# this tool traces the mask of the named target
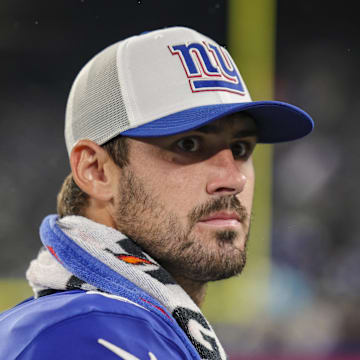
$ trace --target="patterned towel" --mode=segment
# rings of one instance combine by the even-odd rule
[[[158,311],[163,318],[179,333],[179,328],[174,325],[174,319],[184,332],[199,354],[201,359],[226,359],[226,355],[214,331],[197,306],[182,288],[175,281],[172,276],[134,242],[118,231],[80,216],[68,216],[60,219],[55,215],[50,215],[44,219],[40,229],[40,236],[44,245],[37,258],[32,261],[26,274],[27,278],[37,297],[56,291],[75,289],[90,290],[97,290],[121,296],[125,295],[131,300],[146,306],[152,311]],[[184,337],[184,333],[180,332],[179,336]],[[154,299],[158,302],[154,308]]]

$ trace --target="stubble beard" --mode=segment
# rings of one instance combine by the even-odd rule
[[[129,168],[129,166],[122,169],[124,175],[120,187],[120,197],[117,201],[115,219],[117,229],[133,240],[146,252],[175,277],[180,276],[194,281],[205,282],[229,278],[241,273],[246,263],[246,246],[248,238],[248,233],[241,234],[236,230],[230,230],[214,231],[210,238],[205,239],[194,231],[194,227],[201,217],[207,216],[216,211],[229,210],[237,212],[242,222],[250,221],[246,210],[235,196],[227,196],[219,197],[193,209],[188,216],[189,223],[187,227],[182,226],[176,215],[165,208],[151,193],[144,184]],[[241,236],[245,237],[245,248],[242,249],[235,245],[235,240]]]

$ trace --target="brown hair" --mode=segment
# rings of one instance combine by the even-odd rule
[[[68,215],[83,215],[83,210],[88,205],[89,195],[80,189],[73,179],[72,172],[65,178],[57,197],[57,210],[58,214],[61,218]],[[128,163],[128,143],[125,137],[119,135],[101,146],[107,151],[107,152],[115,163],[120,167],[125,167]]]

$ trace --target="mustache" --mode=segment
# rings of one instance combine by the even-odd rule
[[[241,203],[238,198],[232,195],[228,195],[230,196],[225,196],[214,199],[212,199],[205,203],[201,205],[194,208],[189,215],[189,217],[191,228],[202,218],[210,215],[215,212],[220,211],[234,211],[239,217],[241,222],[244,222],[248,217],[248,213],[245,207]]]

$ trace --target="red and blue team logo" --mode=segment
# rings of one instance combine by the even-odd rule
[[[167,47],[173,55],[178,55],[180,59],[189,80],[190,87],[193,92],[212,91],[228,91],[242,96],[245,95],[245,89],[238,71],[228,52],[224,48],[206,42],[200,43],[195,42],[188,44],[181,44]]]

